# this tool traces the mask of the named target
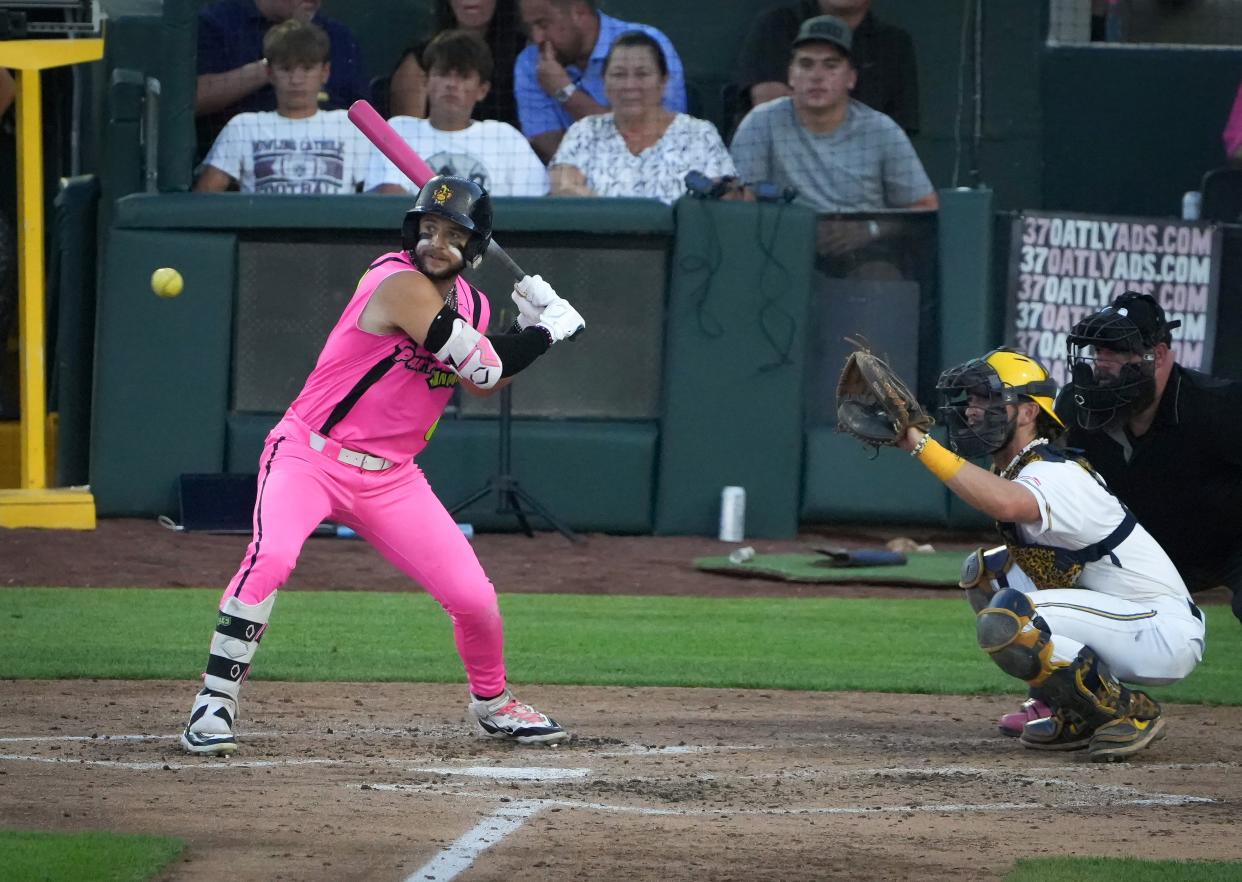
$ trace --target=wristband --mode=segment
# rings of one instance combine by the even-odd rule
[[[945,448],[929,435],[925,435],[916,447],[923,448],[915,454],[921,463],[941,481],[946,482],[953,478],[965,464],[965,460],[956,454]]]

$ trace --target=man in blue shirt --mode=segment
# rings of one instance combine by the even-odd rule
[[[514,70],[515,90],[521,129],[545,164],[554,154],[570,124],[586,116],[608,112],[604,94],[603,73],[605,59],[615,38],[628,31],[642,31],[652,36],[662,47],[670,70],[663,103],[668,110],[686,112],[687,105],[683,65],[669,38],[652,26],[621,21],[597,10],[597,0],[519,0],[520,12],[532,42],[518,56]]]
[[[201,150],[211,145],[229,118],[240,112],[275,110],[276,104],[263,59],[263,38],[270,27],[292,18],[316,24],[327,33],[330,43],[330,75],[325,88],[327,100],[320,109],[347,109],[355,100],[368,97],[357,41],[345,25],[319,13],[321,0],[220,0],[200,9],[198,18],[197,81],[195,112],[198,119],[198,139]]]

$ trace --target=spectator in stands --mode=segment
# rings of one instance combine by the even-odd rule
[[[331,72],[325,87],[324,109],[348,108],[354,101],[369,95],[357,42],[346,26],[319,13],[321,0],[218,0],[200,10],[198,19],[197,80],[195,111],[198,121],[198,138],[200,150],[213,141],[230,117],[241,112],[275,110],[276,101],[263,61],[263,43],[265,35],[272,26],[291,19],[314,23],[327,33],[331,44]]]
[[[851,59],[851,33],[844,21],[834,16],[819,16],[803,22],[795,41],[788,75],[793,95],[771,100],[751,110],[739,125],[730,148],[741,178],[749,183],[768,182],[798,190],[798,201],[822,213],[861,212],[891,209],[937,209],[938,197],[908,137],[892,119],[849,96],[857,77]],[[824,218],[819,222],[817,251],[825,260],[849,262],[823,267],[830,275],[876,278],[900,276],[888,239],[903,232],[898,223]]]
[[[746,38],[738,62],[738,106],[732,115],[734,123],[750,109],[772,99],[792,95],[792,89],[787,80],[790,58],[787,50],[803,22],[818,15],[834,15],[843,20],[853,31],[852,57],[857,78],[853,91],[854,98],[890,117],[910,135],[916,134],[919,127],[918,75],[914,44],[909,34],[900,28],[880,22],[870,11],[871,0],[801,0],[795,6],[771,9],[759,15]]]
[[[494,120],[477,121],[471,118],[472,111],[487,95],[494,67],[488,46],[475,31],[450,30],[439,33],[427,47],[423,57],[430,71],[427,82],[428,114],[426,119],[398,115],[390,121],[394,129],[417,150],[437,174],[466,178],[480,185],[492,196],[544,196],[548,190],[548,171],[519,131],[507,123]],[[375,150],[366,177],[365,189],[386,193],[404,193],[418,190],[388,159]]]
[[[714,179],[737,177],[733,162],[715,127],[709,122],[666,109],[662,103],[669,76],[669,65],[658,41],[645,31],[631,31],[618,36],[608,52],[603,71],[605,97],[613,111],[584,118],[572,124],[550,164],[553,196],[609,196],[655,198],[670,204],[686,192],[685,176],[694,170]]]
[[[849,97],[856,78],[851,51],[851,31],[842,19],[832,16],[821,16],[805,21],[793,43],[793,55],[788,75],[793,95],[772,100],[753,109],[740,124],[730,149],[740,174],[747,182],[768,181],[799,190],[799,200],[820,212],[870,211],[896,208],[937,209],[939,200],[908,138],[891,118]]]
[[[597,10],[597,0],[519,0],[519,9],[531,42],[518,56],[514,74],[516,98],[522,131],[544,162],[552,157],[570,125],[586,116],[608,111],[603,78],[604,64],[613,43],[619,35],[631,31],[645,31],[658,42],[667,62],[668,78],[662,102],[669,111],[686,112],[687,106],[683,66],[672,44],[664,34],[651,26],[620,21]]]
[[[265,67],[276,96],[276,111],[245,112],[231,118],[212,146],[194,190],[201,192],[220,192],[237,187],[243,192],[267,193],[328,194],[356,192],[363,182],[372,149],[365,137],[352,125],[345,110],[319,110],[318,94],[330,76],[330,37],[318,26],[292,18],[270,29],[263,40]]]
[[[518,54],[527,43],[517,18],[516,0],[436,0],[435,29],[433,34],[452,29],[468,30],[478,34],[488,45],[493,61],[493,70],[489,92],[474,108],[473,117],[479,120],[497,120],[517,126],[518,119],[513,82],[513,68]],[[427,65],[424,53],[430,41],[423,40],[405,51],[390,80],[388,116],[427,117]]]
[[[1231,162],[1242,162],[1242,85],[1240,85],[1222,136],[1227,159]]]

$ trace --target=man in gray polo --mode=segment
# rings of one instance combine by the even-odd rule
[[[730,149],[741,178],[748,182],[769,181],[798,191],[798,201],[822,213],[873,211],[887,209],[937,209],[938,197],[906,134],[891,118],[849,97],[857,76],[850,59],[852,34],[847,24],[836,16],[822,15],[804,21],[794,42],[788,76],[793,95],[772,100],[753,108],[738,126]]]

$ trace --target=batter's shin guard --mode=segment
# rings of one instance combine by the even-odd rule
[[[249,673],[250,665],[267,626],[276,596],[274,592],[259,604],[249,605],[231,596],[220,609],[201,691],[197,694],[187,726],[181,737],[182,746],[191,753],[214,754],[229,754],[237,750],[233,727],[237,717],[238,696],[241,684]]]
[[[1026,594],[1015,589],[1006,588],[995,592],[988,605],[978,612],[976,624],[979,646],[986,651],[1003,671],[1034,686],[1042,684],[1053,671],[1052,648],[1049,629],[1043,619],[1036,615],[1034,606]]]

